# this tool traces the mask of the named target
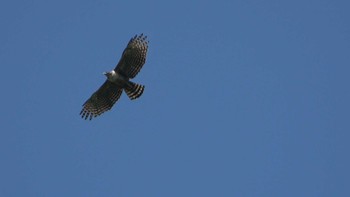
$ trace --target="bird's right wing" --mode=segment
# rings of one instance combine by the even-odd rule
[[[122,93],[122,89],[118,86],[107,80],[106,80],[102,86],[94,93],[92,95],[83,105],[83,109],[81,110],[80,115],[85,119],[89,118],[90,120],[94,117],[96,117],[100,115],[106,111],[110,110],[115,103],[120,97]]]
[[[147,37],[142,34],[138,36],[137,35],[130,40],[127,46],[124,50],[121,58],[119,62],[114,70],[119,73],[120,73],[129,78],[134,78],[138,73],[141,69],[144,64],[145,64],[148,47],[148,42]]]

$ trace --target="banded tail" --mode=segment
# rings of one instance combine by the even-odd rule
[[[144,90],[144,85],[137,84],[130,81],[129,82],[129,87],[128,87],[124,89],[126,93],[131,100],[133,100],[141,96]]]

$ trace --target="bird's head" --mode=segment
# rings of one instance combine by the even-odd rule
[[[106,76],[107,77],[111,74],[108,72],[103,72],[102,74]]]
[[[103,76],[104,74],[107,78],[111,78],[114,74],[115,76],[115,71],[113,70],[109,72],[103,72]]]

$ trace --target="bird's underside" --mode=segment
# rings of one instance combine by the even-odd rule
[[[137,35],[130,40],[127,46],[124,50],[120,60],[115,69],[105,74],[107,77],[107,79],[101,87],[95,92],[92,95],[83,105],[83,109],[81,110],[80,114],[82,118],[91,120],[93,118],[98,116],[111,109],[116,102],[120,97],[123,91],[123,89],[131,100],[135,99],[141,96],[144,90],[144,86],[130,81],[132,79],[138,74],[144,64],[145,64],[148,47],[148,43],[147,36],[142,35]]]

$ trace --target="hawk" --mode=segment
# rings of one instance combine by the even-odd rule
[[[147,40],[147,36],[142,35],[136,35],[132,38],[130,40],[123,52],[121,58],[115,68],[111,71],[102,73],[108,78],[103,85],[95,92],[92,95],[83,105],[83,109],[81,110],[80,114],[82,118],[91,120],[94,117],[96,117],[107,111],[111,109],[116,102],[120,97],[123,91],[124,90],[128,97],[133,100],[141,96],[144,90],[145,86],[129,81],[132,79],[138,74],[144,64],[145,64],[149,41]]]

